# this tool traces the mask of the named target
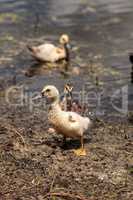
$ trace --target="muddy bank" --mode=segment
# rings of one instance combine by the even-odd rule
[[[90,131],[89,130],[85,136],[85,147],[87,151],[87,156],[83,157],[79,157],[75,156],[72,150],[79,147],[79,142],[77,141],[68,139],[67,144],[64,148],[62,145],[62,136],[54,134],[50,135],[47,131],[48,127],[47,119],[44,111],[42,112],[35,111],[31,114],[26,107],[16,108],[8,107],[1,101],[0,109],[2,114],[0,120],[0,181],[0,199],[5,200],[25,200],[62,199],[75,199],[110,200],[128,200],[132,198],[133,174],[133,156],[132,158],[133,146],[132,139],[133,128],[132,124],[118,122],[115,124],[102,121],[94,121],[94,125]],[[50,191],[52,193],[57,193],[58,197],[49,196]]]

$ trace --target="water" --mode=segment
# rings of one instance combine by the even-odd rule
[[[97,90],[95,83],[95,78],[97,75],[102,86],[101,87],[104,92],[105,99],[112,95],[116,89],[121,90],[125,85],[129,85],[132,91],[132,86],[129,84],[131,67],[128,58],[129,52],[132,52],[133,36],[133,28],[132,24],[133,18],[133,1],[131,0],[80,0],[31,0],[18,0],[0,0],[0,71],[0,84],[1,88],[10,86],[15,83],[19,85],[23,84],[29,87],[29,90],[33,91],[36,90],[40,91],[43,85],[47,83],[54,84],[62,90],[64,83],[71,81],[74,84],[75,90],[81,90],[83,86],[88,82],[91,84],[92,88]],[[51,40],[56,44],[61,33],[69,33],[73,47],[78,48],[72,54],[72,66],[80,66],[80,76],[74,74],[70,72],[68,76],[63,76],[59,69],[53,70],[45,70],[43,66],[38,69],[32,69],[33,62],[26,48],[26,44],[39,43],[43,42],[46,40]],[[29,69],[34,72],[32,77],[29,78],[25,76],[25,72]],[[91,75],[89,69],[93,62],[95,72]],[[105,110],[109,110],[106,102]]]

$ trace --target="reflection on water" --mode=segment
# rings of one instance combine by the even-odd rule
[[[62,0],[56,0],[56,2],[53,0],[51,0],[49,6],[50,10],[49,8],[49,15],[52,16],[52,15],[55,16],[62,16],[71,14],[76,12],[80,6],[81,0],[66,0],[68,1]]]
[[[132,12],[133,8],[133,0],[95,0],[91,1],[83,0],[38,0],[19,0],[21,1],[13,0],[0,0],[0,25],[1,29],[0,36],[0,42],[3,46],[0,45],[0,51],[2,52],[8,49],[12,48],[13,42],[20,43],[25,43],[25,40],[35,39],[35,40],[44,36],[44,39],[52,40],[57,38],[60,33],[65,32],[69,33],[72,39],[73,43],[76,43],[81,49],[81,54],[88,53],[84,55],[90,54],[90,52],[96,54],[103,54],[103,56],[108,57],[106,61],[111,61],[112,65],[118,64],[122,60],[127,66],[127,59],[126,61],[122,58],[118,62],[114,55],[118,55],[118,57],[125,55],[132,50],[133,31],[132,24],[133,16]],[[6,43],[7,40],[8,46]]]
[[[51,40],[56,44],[60,34],[65,32],[69,34],[71,39],[71,43],[74,45],[76,50],[71,54],[72,64],[75,68],[80,66],[82,73],[80,77],[76,76],[71,72],[66,77],[70,79],[77,85],[81,85],[88,80],[90,81],[92,75],[88,69],[91,66],[93,66],[93,78],[95,79],[98,73],[101,83],[109,79],[119,79],[120,81],[111,83],[113,88],[129,82],[130,72],[130,66],[127,53],[132,52],[133,36],[133,28],[132,24],[133,18],[133,0],[95,0],[91,1],[85,0],[21,0],[0,0],[0,60],[0,79],[1,83],[4,77],[5,81],[16,76],[17,83],[26,83],[27,79],[24,75],[26,70],[32,77],[31,86],[35,80],[37,83],[36,89],[40,88],[44,82],[51,82],[56,84],[61,87],[65,81],[57,72],[65,73],[57,67],[57,70],[46,69],[39,67],[29,67],[32,65],[30,56],[25,46],[29,43],[40,43],[46,40]],[[40,79],[38,84],[38,77],[43,74],[43,78]],[[105,86],[110,86],[110,83],[106,83]]]
[[[121,13],[132,12],[133,6],[133,1],[131,0],[128,1],[128,0],[127,1],[123,0],[94,0],[94,2],[98,5],[96,6],[100,6],[100,10],[103,11],[107,11],[111,13],[117,13],[115,14]]]
[[[64,77],[66,74],[68,77],[68,73],[70,76],[70,72],[71,70],[71,74],[75,74],[80,75],[78,74],[77,74],[74,67],[70,68],[70,64],[66,62],[61,61],[57,63],[46,63],[36,62],[32,64],[26,69],[25,74],[28,77],[32,77],[36,75],[46,75],[50,74],[54,71],[58,71],[59,72],[63,75],[64,73]]]

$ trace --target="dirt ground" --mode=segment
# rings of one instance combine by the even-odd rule
[[[78,148],[80,142],[68,139],[67,144],[64,148],[62,145],[62,136],[53,134],[50,135],[47,131],[48,127],[46,118],[42,113],[37,110],[31,114],[26,107],[8,107],[1,99],[0,106],[1,113],[0,120],[0,200],[42,200],[46,199],[57,200],[70,199],[77,200],[131,200],[133,196],[133,144],[132,140],[133,126],[132,121],[129,123],[118,122],[114,123],[101,121],[95,121],[93,127],[85,136],[85,147],[87,152],[87,156],[81,157],[77,157],[72,150],[74,148]]]

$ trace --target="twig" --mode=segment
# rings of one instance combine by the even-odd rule
[[[82,200],[90,200],[82,196],[78,195],[75,195],[68,193],[61,192],[59,193],[54,192],[56,193],[53,192],[51,193],[47,193],[44,198],[51,196],[62,197],[68,197],[72,199],[73,200],[77,200],[75,199]]]
[[[23,137],[15,128],[15,127],[9,124],[7,125],[6,123],[2,122],[3,125],[4,123],[5,128],[6,128],[11,131],[12,131],[18,135],[21,139],[24,145],[25,145],[26,142],[25,141]]]
[[[23,137],[16,129],[12,127],[12,129],[21,139],[24,145],[25,145],[25,141]]]
[[[53,178],[52,182],[50,186],[50,191],[49,189],[50,192],[48,193],[53,193],[51,192],[53,189],[54,183],[57,175],[55,174]]]

